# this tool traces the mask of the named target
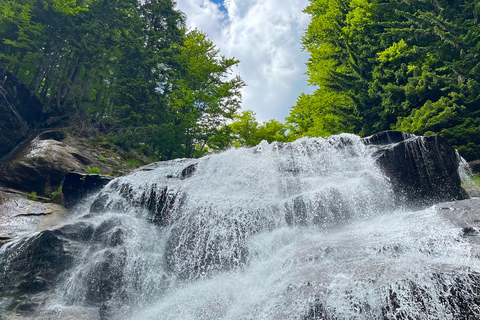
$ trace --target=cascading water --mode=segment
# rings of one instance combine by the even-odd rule
[[[376,164],[377,149],[366,145],[356,136],[344,134],[324,139],[303,139],[291,144],[263,143],[254,148],[233,150],[195,160],[180,160],[150,165],[110,183],[94,201],[88,214],[80,206],[70,223],[82,231],[84,241],[70,241],[67,249],[76,256],[73,267],[64,273],[55,290],[56,300],[50,302],[50,313],[58,313],[72,305],[100,306],[102,317],[108,319],[174,319],[191,320],[302,319],[457,319],[462,312],[466,319],[480,318],[480,267],[477,254],[459,228],[433,208],[412,212],[394,206],[392,187]]]

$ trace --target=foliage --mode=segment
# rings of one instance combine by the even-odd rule
[[[96,167],[92,167],[88,166],[86,172],[88,174],[100,174],[100,169]]]
[[[141,161],[137,159],[132,158],[128,160],[125,165],[130,168],[138,168],[144,165]]]
[[[319,87],[313,95],[301,95],[287,120],[296,135],[326,135],[343,131],[358,133],[364,135],[391,128],[420,134],[439,133],[451,141],[467,159],[478,158],[480,149],[479,132],[478,128],[480,111],[480,23],[479,0],[454,1],[390,0],[310,0],[310,5],[304,10],[313,17],[303,39],[304,48],[310,52],[308,67],[309,84]]]
[[[256,120],[256,116],[254,112],[250,110],[248,110],[235,114],[233,122],[228,125],[228,130],[230,139],[228,145],[232,145],[236,147],[247,146],[254,146],[265,140],[269,143],[276,141],[285,142],[290,141],[291,137],[287,133],[287,127],[283,124],[273,119],[259,124]]]
[[[353,111],[353,102],[347,94],[337,93],[330,90],[319,89],[312,95],[303,94],[299,97],[295,106],[291,108],[290,115],[286,118],[287,122],[291,129],[291,134],[297,136],[323,137],[344,132],[352,132],[354,128],[350,123],[356,118],[351,114]]]
[[[99,157],[98,160],[99,161],[103,163],[106,163],[107,161],[107,159],[103,157]]]
[[[27,195],[27,199],[34,201],[37,201],[37,195],[35,191],[32,192]]]
[[[49,197],[51,199],[49,200],[54,200],[54,198],[58,196],[58,195],[62,193],[62,186],[59,187],[59,188],[51,193]]]
[[[185,14],[176,9],[174,0],[67,0],[0,0],[0,62],[34,91],[46,107],[49,116],[67,116],[73,124],[79,126],[96,127],[106,132],[109,140],[131,150],[137,150],[155,159],[167,159],[202,155],[208,140],[223,127],[239,108],[241,100],[240,90],[245,84],[240,77],[231,75],[231,68],[238,64],[239,60],[224,57],[204,33],[197,30],[185,30]]]

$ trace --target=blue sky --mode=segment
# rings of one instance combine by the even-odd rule
[[[219,9],[224,12],[228,12],[227,11],[224,5],[224,1],[222,0],[211,0],[211,2],[212,2],[219,5]]]
[[[308,5],[308,0],[177,0],[177,7],[187,14],[187,26],[205,31],[225,56],[234,57],[241,61],[238,68],[234,70],[234,74],[240,74],[247,84],[243,91],[243,101],[242,110],[250,109],[256,111],[258,121],[265,121],[275,119],[283,122],[285,117],[289,114],[289,108],[294,105],[299,94],[303,92],[313,92],[313,88],[307,86],[307,78],[304,74],[306,70],[305,62],[308,58],[308,54],[301,51],[301,38],[309,22],[309,17],[301,11]]]

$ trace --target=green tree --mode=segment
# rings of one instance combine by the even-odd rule
[[[312,19],[303,41],[305,47],[310,53],[308,72],[310,84],[320,87],[312,97],[300,97],[289,118],[298,135],[325,135],[339,131],[351,131],[364,135],[392,128],[421,133],[434,132],[445,136],[469,158],[480,156],[469,151],[477,148],[476,138],[464,134],[476,120],[479,114],[479,76],[480,64],[478,60],[480,39],[479,6],[478,0],[452,1],[392,0],[311,0],[305,11],[311,15]]]
[[[168,94],[169,106],[170,143],[170,147],[167,153],[167,158],[197,156],[203,153],[209,139],[218,132],[235,113],[240,108],[241,98],[241,89],[245,84],[239,76],[229,78],[232,67],[238,64],[238,60],[221,56],[220,52],[204,33],[194,30],[185,34],[185,40],[179,48],[179,53],[175,56],[175,60],[177,68],[173,77],[163,84],[162,88],[171,88]]]
[[[258,145],[261,141],[266,140],[269,144],[275,141],[284,142],[291,141],[291,136],[289,136],[287,127],[283,124],[273,119],[259,124],[256,119],[256,115],[252,110],[247,110],[240,113],[235,114],[233,122],[228,125],[228,132],[230,132],[230,137],[229,146],[232,145],[236,147],[250,147]]]
[[[176,9],[174,0],[44,0],[0,0],[3,9],[0,13],[0,62],[4,64],[35,92],[44,104],[49,115],[65,118],[78,127],[97,127],[107,132],[110,140],[128,149],[134,149],[157,159],[198,156],[204,154],[207,143],[216,133],[225,132],[225,125],[240,106],[241,98],[240,90],[245,84],[240,77],[231,75],[231,68],[238,64],[238,60],[224,57],[206,35],[198,30],[186,31],[184,14]]]

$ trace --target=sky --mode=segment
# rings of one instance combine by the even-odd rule
[[[285,117],[289,115],[289,108],[295,104],[298,96],[303,92],[309,93],[313,92],[314,88],[307,86],[306,68],[305,63],[308,58],[308,52],[301,52],[301,38],[309,22],[309,16],[301,11],[308,5],[308,0],[177,0],[177,8],[187,14],[187,27],[192,28],[197,28],[207,33],[209,37],[220,50],[222,55],[240,60],[239,66],[234,69],[234,74],[239,74],[247,84],[242,93],[243,99],[242,110],[252,110],[256,113],[258,121],[267,121],[273,119],[283,122]]]

